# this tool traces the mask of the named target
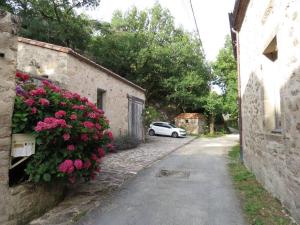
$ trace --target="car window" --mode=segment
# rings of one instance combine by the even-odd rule
[[[163,124],[162,127],[166,128],[170,128],[172,127],[166,124]]]
[[[169,124],[171,127],[176,128],[178,128],[173,124]]]
[[[153,123],[154,126],[157,126],[162,127],[162,123]]]

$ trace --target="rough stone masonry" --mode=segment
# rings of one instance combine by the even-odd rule
[[[239,56],[242,105],[242,111],[243,127],[242,131],[244,154],[244,161],[247,167],[253,171],[260,182],[287,207],[296,221],[300,224],[300,42],[300,2],[293,0],[246,1],[239,0],[236,5],[234,27],[238,32],[237,42]],[[248,8],[244,6],[248,3]]]
[[[0,86],[0,224],[1,224],[8,220],[7,204],[8,198],[8,181],[9,159],[11,140],[11,119],[13,111],[13,107],[15,95],[15,76],[16,70],[17,48],[17,39],[16,35],[17,27],[17,19],[10,14],[0,10],[0,81],[1,79]]]

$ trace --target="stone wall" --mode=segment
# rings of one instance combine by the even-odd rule
[[[128,131],[128,95],[136,97],[145,100],[145,93],[141,90],[134,87],[122,81],[92,65],[69,54],[65,51],[54,50],[32,45],[27,43],[19,42],[18,49],[18,69],[36,75],[48,75],[50,80],[54,80],[59,82],[61,86],[67,89],[78,93],[89,98],[92,102],[96,103],[97,99],[97,88],[105,91],[104,96],[104,108],[105,114],[110,121],[111,128],[115,136],[127,133]]]
[[[204,133],[206,124],[204,120],[200,119],[187,119],[175,118],[175,124],[177,127],[181,127],[185,129],[186,130],[188,134],[193,134],[195,135],[202,134]]]
[[[250,1],[242,27],[239,33],[240,43],[240,61],[242,104],[244,161],[247,167],[251,169],[262,184],[289,209],[293,217],[300,223],[300,100],[300,2],[293,0],[271,0],[269,1]],[[272,61],[264,55],[274,37],[277,39],[278,58]],[[275,124],[279,117],[281,121],[281,129],[276,129]],[[278,110],[277,105],[279,105],[280,116],[276,118],[275,114]],[[275,97],[277,92],[279,97]]]
[[[9,159],[11,140],[11,120],[13,109],[14,100],[15,94],[15,74],[16,68],[17,46],[17,40],[15,35],[16,31],[16,18],[12,17],[11,15],[4,12],[0,11],[0,80],[1,78],[0,87],[0,224],[4,224],[8,217],[7,210],[6,206],[8,201],[8,181]]]

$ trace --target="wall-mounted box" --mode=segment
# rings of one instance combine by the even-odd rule
[[[35,153],[35,138],[33,135],[29,134],[13,134],[12,137],[12,143],[11,156],[14,157],[27,157]]]

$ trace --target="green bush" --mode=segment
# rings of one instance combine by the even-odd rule
[[[156,108],[152,106],[149,106],[145,108],[143,112],[143,122],[145,127],[149,127],[149,126],[153,121],[157,121],[161,119],[161,114]]]
[[[115,150],[119,151],[122,150],[126,150],[135,148],[142,142],[139,139],[128,134],[127,134],[115,138],[114,142],[114,146]]]
[[[36,153],[29,158],[25,171],[29,176],[30,181],[37,182],[49,182],[54,179],[59,179],[68,180],[73,183],[77,179],[82,177],[86,180],[93,179],[100,168],[99,166],[102,158],[106,152],[112,150],[113,147],[111,143],[113,139],[112,134],[108,129],[109,125],[103,111],[99,109],[86,98],[74,93],[63,90],[48,81],[44,81],[38,86],[33,83],[27,74],[17,73],[17,94],[15,102],[13,118],[13,133],[29,133],[35,135],[36,139]]]

